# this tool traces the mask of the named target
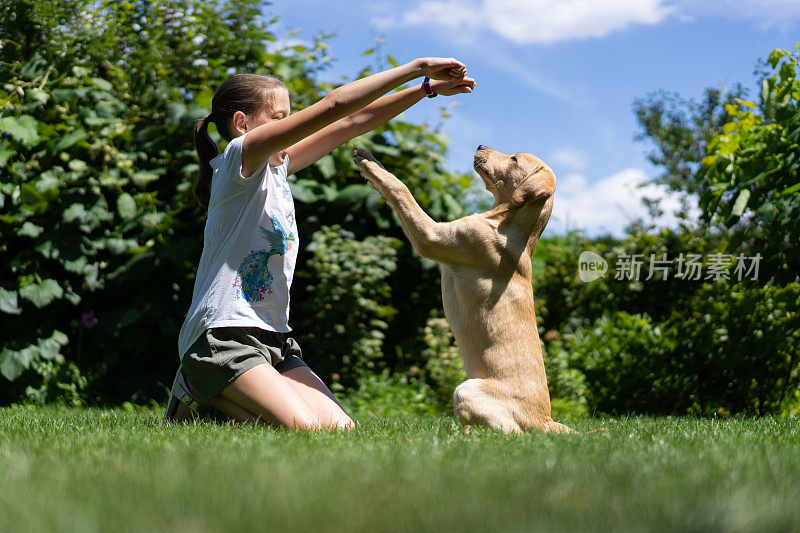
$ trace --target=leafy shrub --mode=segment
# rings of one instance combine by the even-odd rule
[[[575,365],[572,354],[564,348],[562,341],[555,341],[548,347],[543,347],[543,355],[551,403],[551,410],[553,418],[574,417],[585,415],[587,411],[587,404],[586,395],[587,389],[585,376]]]
[[[72,406],[82,406],[86,404],[83,393],[88,381],[81,373],[76,363],[65,361],[64,357],[60,355],[51,361],[39,361],[32,364],[34,370],[41,378],[41,384],[37,389],[29,385],[26,389],[26,396],[30,402],[41,405],[47,403],[61,403]]]
[[[599,238],[590,241],[578,233],[541,242],[534,257],[536,303],[545,339],[563,336],[563,341],[547,343],[547,353],[559,362],[560,352],[566,351],[560,364],[585,372],[589,410],[617,412],[730,414],[778,412],[797,388],[797,314],[790,303],[796,290],[796,284],[757,286],[758,280],[721,280],[715,284],[703,279],[692,281],[675,278],[673,267],[670,278],[645,280],[648,265],[643,265],[639,281],[616,279],[615,266],[621,254],[676,258],[681,254],[696,254],[702,257],[703,276],[707,275],[710,258],[731,246],[731,235],[716,228],[702,225],[674,230],[663,228],[654,233],[635,225],[624,239]],[[590,249],[605,258],[610,268],[605,277],[585,284],[577,276],[579,254]],[[752,243],[739,249],[755,254]]]
[[[702,103],[687,101],[675,94],[655,93],[635,103],[635,112],[643,131],[639,138],[651,141],[656,150],[649,155],[650,161],[665,171],[655,180],[682,194],[684,199],[698,200],[704,221],[722,231],[726,238],[721,250],[731,254],[742,246],[747,251],[758,251],[763,255],[762,277],[782,284],[795,281],[800,270],[800,226],[797,222],[800,211],[800,185],[797,181],[800,163],[800,45],[796,44],[793,51],[774,49],[757,69],[756,99],[749,98],[747,91],[737,84],[731,90],[707,89]]]
[[[358,412],[363,412],[375,415],[386,415],[399,413],[434,414],[452,415],[454,390],[466,377],[461,357],[446,319],[440,316],[441,311],[433,311],[419,334],[426,347],[418,354],[401,354],[400,360],[406,363],[410,362],[410,366],[395,365],[392,371],[387,367],[380,372],[367,372],[360,375],[358,382],[344,402]]]
[[[563,345],[557,344],[553,351],[557,361],[564,356],[557,353],[564,350],[581,373],[585,374],[586,398],[589,410],[613,413],[626,412],[672,412],[675,401],[670,359],[674,351],[674,343],[663,335],[660,328],[646,315],[632,315],[623,311],[605,314],[590,326],[564,336]]]
[[[690,254],[700,255],[706,263],[720,242],[720,236],[701,227],[660,228],[656,229],[634,224],[625,238],[601,237],[590,240],[579,232],[573,232],[563,237],[550,238],[540,242],[534,254],[534,290],[537,316],[544,331],[554,331],[564,334],[590,325],[610,310],[626,312],[630,314],[647,314],[658,322],[668,317],[674,306],[679,307],[686,304],[703,281],[676,278],[676,268],[670,268],[666,279],[654,267],[652,279],[645,279],[651,274],[649,262],[651,256],[657,260],[665,255],[671,260]],[[584,251],[593,251],[608,262],[608,271],[599,279],[585,284],[578,276],[579,256]],[[623,254],[630,256],[638,255],[642,261],[638,279],[626,279],[620,272]]]
[[[739,222],[739,229],[734,233],[733,248],[745,239],[758,238],[758,245],[766,264],[765,271],[782,283],[796,280],[800,267],[800,226],[798,222],[800,213],[800,100],[800,42],[794,52],[778,49],[770,53],[767,63],[771,71],[763,75],[759,103],[736,99],[725,107],[730,118],[710,141],[698,175],[708,186],[700,197],[700,203],[706,218],[715,218],[729,227]]]
[[[614,312],[603,316],[592,325],[564,335],[563,340],[550,343],[548,373],[554,397],[565,396],[558,389],[563,379],[559,374],[561,368],[574,367],[586,376],[586,398],[590,411],[718,415],[775,413],[791,407],[800,385],[800,284],[778,287],[770,285],[764,287],[716,283],[702,285],[686,308],[674,309],[667,320],[657,324],[647,315],[631,315],[625,312]]]
[[[435,395],[428,385],[423,381],[411,378],[401,373],[391,374],[388,368],[378,373],[366,373],[359,378],[357,387],[341,401],[345,410],[353,414],[363,414],[371,416],[385,416],[397,414],[440,414],[441,412],[435,401]]]
[[[27,402],[41,404],[48,402],[59,402],[75,406],[84,405],[84,391],[87,385],[87,380],[74,363],[66,361],[60,350],[68,341],[67,336],[59,331],[55,331],[51,337],[46,339],[38,339],[36,344],[30,345],[18,351],[12,350],[6,345],[0,355],[0,374],[13,383],[0,394],[0,401],[3,396],[22,399]],[[24,379],[16,379],[22,375]]]
[[[463,362],[446,318],[434,313],[428,320],[422,332],[422,337],[426,347],[420,354],[424,363],[422,374],[432,391],[432,400],[443,412],[452,413],[453,407],[453,396],[455,388],[466,379],[466,374],[463,366]],[[416,369],[416,368],[412,368],[412,375]]]
[[[800,418],[800,388],[787,395],[787,396],[781,406],[781,415],[787,417]]]
[[[760,287],[741,284],[731,285],[717,283],[704,285],[696,294],[689,309],[674,309],[672,316],[662,324],[666,334],[674,340],[675,346],[672,356],[674,373],[681,376],[682,389],[679,407],[688,404],[690,411],[704,414],[719,413],[765,414],[778,412],[783,404],[800,388],[800,284],[795,283],[782,287],[771,285]]]
[[[320,357],[320,367],[333,377],[338,385],[351,386],[360,378],[379,369],[378,362],[382,358],[383,342],[389,319],[397,312],[390,303],[390,289],[387,279],[396,268],[395,255],[402,242],[387,236],[372,236],[360,241],[339,226],[323,227],[314,234],[308,248],[314,256],[307,261],[307,270],[300,274],[308,279],[304,297],[297,302],[303,320],[297,330],[314,358]]]

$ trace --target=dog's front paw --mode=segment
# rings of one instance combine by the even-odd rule
[[[370,184],[373,188],[377,188],[377,184],[380,183],[380,174],[386,171],[377,159],[367,150],[358,147],[353,154],[353,159],[358,167],[361,174]]]
[[[356,162],[356,164],[360,164],[361,161],[365,160],[376,163],[380,168],[384,168],[381,164],[368,150],[362,148],[358,148],[354,150],[353,157]]]

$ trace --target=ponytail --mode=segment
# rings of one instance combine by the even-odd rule
[[[201,206],[207,211],[210,199],[211,180],[213,174],[213,170],[210,164],[211,160],[218,155],[218,149],[217,145],[210,136],[208,132],[208,125],[212,120],[212,114],[198,121],[196,125],[194,134],[195,146],[198,156],[200,164],[199,175],[194,186],[194,194]]]
[[[216,91],[211,102],[212,113],[196,123],[194,134],[195,146],[200,164],[199,175],[194,186],[194,195],[206,211],[208,210],[213,172],[210,161],[219,154],[217,145],[208,133],[208,122],[214,122],[221,137],[228,142],[236,136],[231,123],[231,119],[235,112],[240,111],[249,116],[259,112],[269,105],[273,90],[287,90],[285,85],[279,80],[271,76],[251,74],[235,74],[223,82]]]

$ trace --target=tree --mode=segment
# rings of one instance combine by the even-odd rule
[[[800,222],[800,82],[798,78],[798,54],[776,49],[760,68],[760,93],[758,102],[746,100],[746,90],[738,85],[728,92],[708,89],[702,104],[688,102],[673,94],[655,93],[635,103],[635,112],[643,131],[638,138],[651,140],[657,149],[649,155],[651,162],[665,171],[656,180],[685,195],[696,197],[709,231],[720,233],[725,241],[722,251],[760,253],[763,257],[763,276],[783,283],[794,280],[800,271]]]
[[[800,43],[796,53],[776,49],[770,55],[767,62],[773,71],[762,79],[762,89],[759,103],[738,99],[725,106],[730,118],[710,141],[700,170],[709,186],[700,198],[701,206],[708,217],[715,217],[729,227],[739,223],[739,228],[728,247],[734,248],[744,239],[756,239],[779,282],[793,281],[800,272],[800,81],[798,75]]]

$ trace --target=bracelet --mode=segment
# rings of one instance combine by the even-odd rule
[[[426,76],[423,82],[422,83],[422,87],[425,93],[428,98],[433,98],[437,96],[437,93],[434,92],[430,84],[430,78]]]

